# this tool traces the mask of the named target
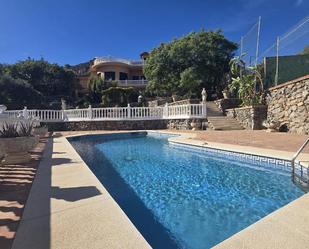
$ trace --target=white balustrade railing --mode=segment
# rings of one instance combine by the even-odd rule
[[[10,118],[11,119],[17,118],[22,115],[22,111],[18,110],[20,111],[15,110],[11,110],[9,111],[5,111],[6,117]]]
[[[118,80],[118,85],[134,86],[143,86],[148,84],[148,81],[146,80],[140,79],[142,80]]]
[[[206,102],[201,104],[196,104],[178,105],[159,107],[130,107],[130,105],[127,107],[94,108],[91,107],[83,109],[55,110],[29,110],[26,108],[22,110],[5,111],[4,114],[7,119],[25,118],[34,119],[43,122],[59,122],[99,120],[147,120],[170,119],[187,119],[191,118],[198,119],[202,119],[206,118]]]

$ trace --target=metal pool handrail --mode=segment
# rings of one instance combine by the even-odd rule
[[[295,169],[295,161],[296,159],[306,146],[309,142],[309,137],[300,148],[294,155],[291,161],[292,171],[292,178],[294,181]]]

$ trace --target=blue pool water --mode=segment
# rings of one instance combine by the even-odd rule
[[[301,196],[303,192],[292,183],[288,171],[275,169],[269,164],[257,164],[250,160],[242,161],[230,156],[217,154],[197,149],[192,149],[168,143],[166,136],[146,136],[142,133],[137,134],[117,135],[103,135],[80,137],[69,139],[72,144],[98,178],[126,213],[153,248],[210,248],[282,206]]]

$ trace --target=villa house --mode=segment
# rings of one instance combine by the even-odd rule
[[[134,61],[121,58],[107,57],[96,57],[91,65],[87,74],[82,75],[78,77],[80,84],[82,92],[88,91],[88,84],[89,78],[95,75],[101,77],[106,81],[112,81],[117,82],[117,85],[124,87],[126,86],[131,87],[145,87],[148,82],[145,77],[143,73],[143,66],[145,62],[149,55],[147,52],[143,52],[140,56],[141,59]]]

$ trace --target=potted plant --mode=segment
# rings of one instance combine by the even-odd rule
[[[2,157],[1,164],[5,165],[12,164],[19,164],[29,162],[31,158],[29,151],[37,145],[39,137],[32,135],[32,123],[21,122],[17,123],[4,123],[0,131],[0,157]]]
[[[199,130],[201,126],[201,124],[196,120],[192,120],[190,124],[191,128],[192,126],[192,131]]]

